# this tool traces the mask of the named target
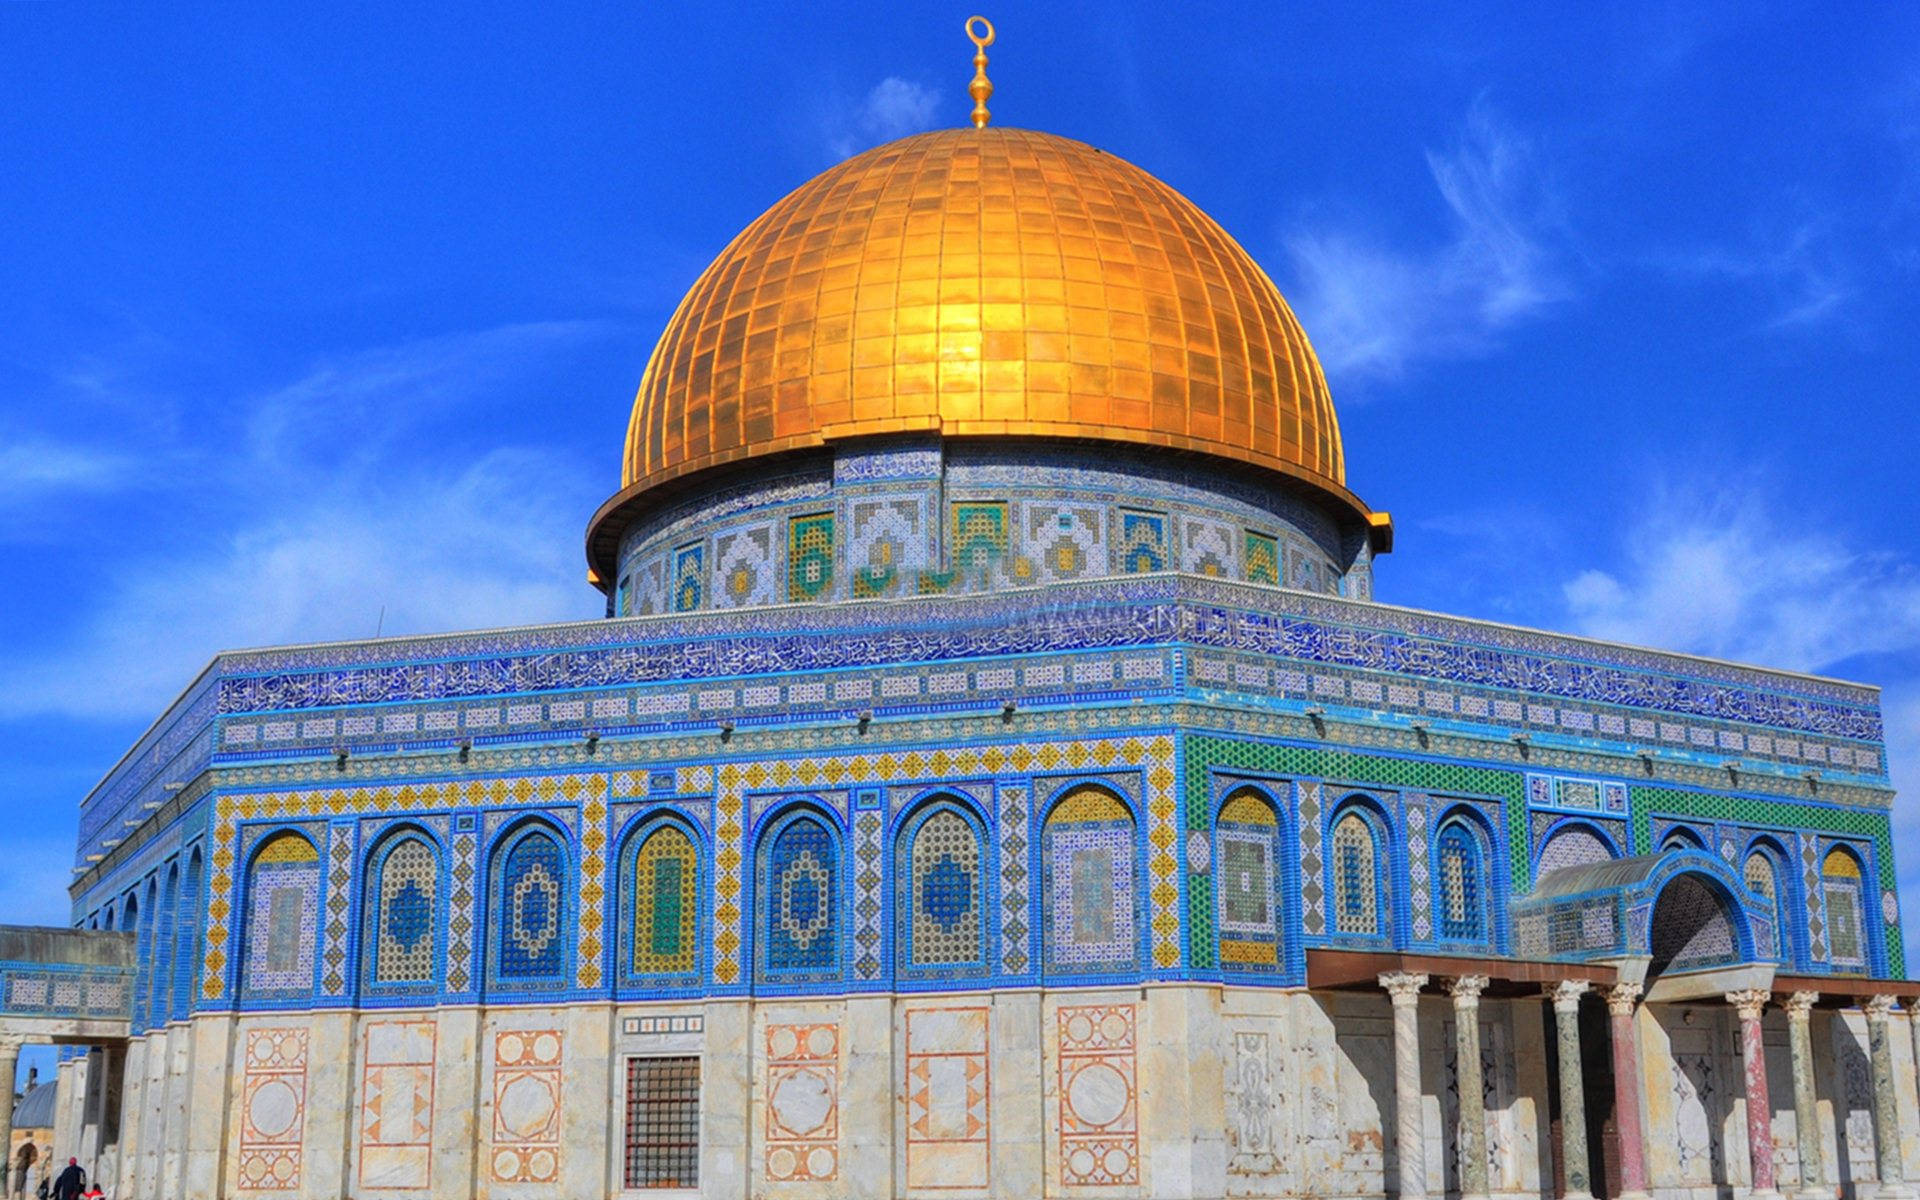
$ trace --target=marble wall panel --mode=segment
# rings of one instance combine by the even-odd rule
[[[432,1021],[379,1021],[367,1023],[363,1033],[359,1126],[358,1184],[362,1190],[423,1190],[431,1187],[431,1175],[436,1027]]]
[[[904,1013],[905,1185],[912,1191],[984,1191],[990,1186],[991,1088],[989,1049],[989,1009],[983,1006],[911,1008]]]
[[[300,1187],[307,1094],[309,1032],[301,1028],[259,1028],[248,1031],[245,1038],[237,1161],[239,1188],[244,1191],[294,1191]]]

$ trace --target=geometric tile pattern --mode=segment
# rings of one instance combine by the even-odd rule
[[[511,843],[494,875],[493,903],[497,906],[495,964],[500,977],[510,979],[554,979],[561,976],[566,936],[566,856],[557,839],[537,825],[522,833]]]
[[[882,972],[882,945],[884,938],[881,919],[885,912],[882,889],[884,864],[882,844],[885,822],[882,812],[876,809],[863,809],[855,817],[854,977],[860,980],[878,979]]]
[[[238,1161],[239,1187],[243,1190],[294,1191],[300,1187],[307,1079],[308,1031],[298,1028],[264,1028],[247,1031],[241,1095]]]
[[[227,991],[228,948],[232,938],[231,928],[235,834],[240,821],[366,812],[411,812],[467,806],[499,809],[512,806],[579,803],[589,796],[605,796],[608,779],[604,772],[431,782],[390,783],[340,788],[312,788],[275,792],[224,794],[216,802],[213,853],[202,969],[202,995],[209,1000],[219,1000]]]
[[[430,1021],[381,1021],[368,1023],[364,1032],[358,1177],[362,1190],[424,1190],[431,1186],[431,1173],[436,1025]]]
[[[953,809],[943,808],[922,819],[910,833],[910,850],[895,877],[905,886],[909,919],[896,924],[909,938],[904,964],[914,966],[982,963],[983,955],[981,911],[982,887],[980,838],[973,825]]]
[[[389,850],[378,868],[379,890],[370,897],[377,934],[373,978],[378,983],[431,981],[434,976],[434,929],[439,923],[435,904],[438,874],[436,853],[424,840],[406,836]]]
[[[1258,793],[1248,789],[1230,798],[1221,809],[1218,824],[1219,945],[1221,965],[1242,969],[1273,970],[1279,965],[1279,932],[1276,857],[1278,845],[1278,822],[1272,806]]]
[[[1323,881],[1323,867],[1321,831],[1322,800],[1320,783],[1316,781],[1302,781],[1295,784],[1296,810],[1298,814],[1301,849],[1301,890],[1303,905],[1303,932],[1309,936],[1321,936],[1325,931],[1325,903],[1326,891]]]
[[[788,601],[798,603],[820,599],[831,591],[834,580],[835,517],[832,512],[791,518],[788,525]]]
[[[697,968],[698,863],[694,844],[678,824],[660,824],[641,844],[635,859],[630,909],[633,914],[631,971],[637,975],[682,975]]]
[[[1060,1183],[1064,1186],[1118,1186],[1139,1184],[1138,1101],[1136,1086],[1136,1005],[1061,1006],[1057,1012],[1057,1122]]]
[[[286,833],[273,838],[257,856],[249,889],[251,908],[247,945],[247,986],[254,991],[303,991],[313,988],[321,875],[318,854],[311,843],[298,834]]]
[[[1862,970],[1867,965],[1862,943],[1864,924],[1861,882],[1862,876],[1858,860],[1845,850],[1833,849],[1826,854],[1822,866],[1822,893],[1826,915],[1830,960],[1834,966]]]
[[[1001,932],[1000,951],[1004,970],[1011,974],[1022,974],[1028,969],[1031,959],[1028,876],[1029,818],[1029,793],[1025,787],[1003,787],[998,792],[999,812],[1001,911]]]
[[[579,904],[577,910],[579,938],[576,966],[576,985],[583,990],[599,986],[603,972],[603,946],[602,931],[607,890],[605,883],[605,852],[608,836],[605,826],[607,807],[599,795],[589,798],[582,807],[580,874],[578,884]]]
[[[1120,516],[1120,533],[1118,544],[1121,571],[1130,574],[1156,572],[1168,569],[1169,559],[1167,540],[1166,517],[1162,514],[1122,509]]]
[[[830,1182],[838,1178],[839,1130],[839,1025],[830,1023],[805,1025],[769,1024],[766,1029],[765,1171],[768,1182]]]
[[[553,1183],[559,1178],[563,1145],[561,1125],[564,1034],[561,1030],[501,1031],[494,1036],[493,1079],[494,1106],[490,1166],[492,1180],[501,1183]]]
[[[354,843],[354,827],[340,822],[331,828],[329,836],[329,869],[326,905],[327,914],[322,955],[323,969],[322,991],[330,995],[339,995],[345,991],[345,968],[348,915],[351,899],[352,866]]]
[[[841,872],[836,840],[819,818],[803,813],[772,829],[763,856],[765,966],[769,972],[834,972],[839,965]]]
[[[1335,915],[1336,932],[1345,935],[1377,935],[1380,931],[1380,900],[1378,882],[1378,853],[1372,824],[1359,811],[1349,811],[1338,818],[1333,827]]]
[[[453,839],[452,886],[448,927],[448,961],[446,973],[447,990],[454,993],[466,992],[471,981],[472,942],[475,863],[477,840],[473,833],[459,833]]]
[[[1428,828],[1429,812],[1428,797],[1419,793],[1408,793],[1403,797],[1409,883],[1409,898],[1412,920],[1412,933],[1416,939],[1425,940],[1433,935],[1431,876],[1428,858]]]
[[[1126,807],[1103,790],[1083,787],[1052,807],[1043,830],[1043,908],[1045,935],[1045,963],[1048,973],[1079,974],[1131,971],[1135,963],[1135,920],[1138,902],[1134,868],[1134,832],[1132,818]]]
[[[948,746],[938,750],[905,749],[870,753],[772,759],[756,763],[726,762],[717,767],[717,831],[714,927],[714,979],[720,987],[741,983],[742,866],[746,791],[803,791],[829,786],[844,787],[891,783],[931,777],[973,777],[1048,771],[1146,769],[1150,892],[1161,906],[1152,926],[1152,954],[1155,967],[1173,970],[1180,962],[1175,847],[1174,739],[1159,733],[1141,736],[1093,737],[1070,741]]]
[[[1482,941],[1485,937],[1485,907],[1486,885],[1480,835],[1464,819],[1454,818],[1443,823],[1438,841],[1437,858],[1439,870],[1439,935],[1449,940]]]
[[[984,1190],[990,1186],[990,1145],[989,1009],[984,1007],[910,1008],[904,1015],[905,1068],[904,1072],[906,1185],[913,1190]]]

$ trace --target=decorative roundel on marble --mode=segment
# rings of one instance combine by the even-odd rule
[[[255,1131],[268,1138],[277,1138],[290,1130],[300,1114],[300,1099],[293,1087],[281,1079],[269,1079],[256,1086],[248,1105],[248,1117]]]
[[[520,1173],[520,1159],[517,1153],[509,1149],[503,1149],[496,1152],[493,1159],[493,1171],[496,1179],[509,1180],[516,1178]]]
[[[827,1124],[833,1112],[834,1100],[831,1085],[824,1076],[810,1070],[796,1070],[780,1079],[774,1088],[771,1098],[771,1107],[774,1115],[784,1129],[796,1135],[805,1135],[820,1129]]]
[[[824,1146],[816,1146],[809,1151],[807,1157],[807,1170],[812,1177],[823,1179],[832,1178],[836,1172],[835,1156],[833,1150]]]
[[[1896,927],[1899,923],[1899,907],[1896,893],[1892,890],[1883,891],[1882,902],[1883,915],[1887,925]]]
[[[1113,1123],[1125,1113],[1129,1099],[1127,1080],[1117,1069],[1103,1062],[1094,1062],[1083,1067],[1073,1075],[1068,1085],[1068,1098],[1074,1115],[1086,1126],[1104,1127]]]
[[[540,1182],[551,1181],[557,1175],[558,1159],[557,1155],[553,1150],[545,1148],[537,1148],[526,1156],[526,1173],[531,1181]]]
[[[502,1087],[498,1100],[498,1112],[501,1126],[518,1138],[531,1138],[537,1136],[546,1129],[557,1107],[555,1094],[549,1082],[539,1076],[528,1074],[512,1079]]]
[[[1197,874],[1207,872],[1211,861],[1211,848],[1210,839],[1205,831],[1197,830],[1189,832],[1186,844],[1186,858],[1189,871]]]

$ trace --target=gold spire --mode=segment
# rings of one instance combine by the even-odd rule
[[[965,27],[967,35],[976,47],[976,53],[973,59],[975,75],[968,89],[975,102],[971,117],[973,125],[977,128],[984,128],[988,123],[990,114],[985,102],[992,95],[993,87],[986,75],[987,56],[985,52],[986,47],[992,45],[995,39],[994,27],[985,17],[974,15],[967,20]],[[980,31],[976,33],[976,24]]]

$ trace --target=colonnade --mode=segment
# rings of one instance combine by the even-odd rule
[[[1380,974],[1378,984],[1391,998],[1398,1194],[1401,1200],[1423,1200],[1429,1194],[1421,1113],[1419,997],[1432,980],[1428,974],[1402,971]],[[1644,992],[1640,983],[1622,982],[1606,987],[1621,1200],[1646,1200],[1651,1186],[1645,1140],[1644,1086],[1638,1020]],[[1461,975],[1445,980],[1453,1007],[1458,1128],[1449,1131],[1457,1140],[1461,1200],[1487,1200],[1488,1178],[1478,1010],[1489,976]],[[1591,1176],[1578,1012],[1590,983],[1569,978],[1553,984],[1544,994],[1554,1013],[1560,1123],[1561,1196],[1569,1200],[1590,1200],[1596,1194]],[[1772,1111],[1761,1018],[1774,993],[1759,988],[1727,992],[1722,997],[1738,1018],[1749,1163],[1749,1196],[1756,1200],[1781,1200],[1773,1156]],[[1862,1005],[1867,1021],[1872,1093],[1872,1116],[1879,1200],[1915,1200],[1916,1192],[1906,1183],[1897,1106],[1891,1025],[1899,1003],[1894,995],[1873,995]],[[1779,1003],[1787,1014],[1796,1129],[1806,1131],[1818,1128],[1811,1015],[1820,993],[1796,990]],[[1827,1179],[1820,1137],[1801,1136],[1797,1193],[1831,1197],[1835,1184]],[[1906,1009],[1916,1068],[1920,1066],[1920,1002]]]

